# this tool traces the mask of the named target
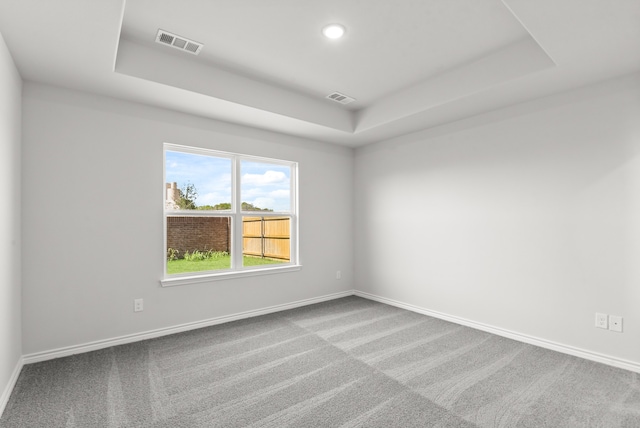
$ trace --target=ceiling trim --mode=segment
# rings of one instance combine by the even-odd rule
[[[495,86],[556,65],[553,61],[535,41],[532,37],[527,37],[493,53],[466,64],[443,73],[383,99],[368,108],[358,112],[356,119],[356,133],[375,128],[387,123],[394,121],[467,97]]]
[[[191,56],[183,59],[181,52],[167,51],[152,48],[121,38],[118,51],[115,72],[186,90],[289,117],[350,133],[354,132],[354,121],[352,113],[323,98],[319,100],[282,88],[252,79],[194,60]]]
[[[528,36],[523,39],[490,54],[440,74],[382,99],[366,109],[351,111],[338,107],[324,99],[317,100],[308,96],[234,73],[189,58],[184,58],[177,52],[156,49],[122,38],[119,42],[115,72],[182,89],[238,104],[262,110],[351,134],[358,134],[478,93],[499,84],[554,66],[554,62],[532,37]]]

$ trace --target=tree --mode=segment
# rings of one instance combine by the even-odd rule
[[[214,205],[208,205],[196,206],[194,201],[197,196],[197,192],[194,185],[189,183],[180,190],[180,200],[176,202],[181,209],[214,210],[212,211],[231,210],[231,203],[227,202]],[[242,211],[254,211],[269,212],[274,211],[271,209],[258,207],[248,202],[241,202]]]
[[[215,205],[211,207],[212,206],[208,206],[211,208],[207,208],[205,209],[216,210],[230,210],[231,208],[231,203],[219,203]]]
[[[244,202],[242,202],[242,210],[245,211],[265,211],[269,212],[274,210],[266,208],[261,208],[257,207],[250,203]]]
[[[197,191],[195,186],[193,183],[187,182],[179,191],[179,200],[175,201],[179,208],[183,210],[192,210],[197,209],[195,202],[197,195]]]

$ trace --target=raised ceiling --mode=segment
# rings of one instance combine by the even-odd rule
[[[158,49],[153,40],[158,28],[165,28],[203,43],[206,47],[196,61],[319,99],[334,91],[340,91],[358,99],[349,109],[362,109],[388,95],[480,58],[530,36],[501,1],[456,0],[429,1],[419,0],[405,0],[398,2],[383,0],[350,1],[338,0],[309,1],[291,0],[272,1],[256,0],[225,0],[206,2],[159,2],[155,0],[129,0],[126,5],[121,37],[153,49]],[[339,40],[329,40],[320,33],[324,25],[334,22],[342,23],[348,28],[345,37]]]
[[[31,80],[117,97],[226,121],[355,147],[434,126],[538,97],[640,70],[640,0],[398,0],[309,1],[293,0],[126,0],[56,0],[0,0],[0,29],[24,79]],[[159,28],[205,44],[198,57],[154,42]],[[332,41],[321,36],[321,27],[332,22],[342,23],[348,30],[344,38]],[[357,100],[344,106],[324,97],[337,90]]]

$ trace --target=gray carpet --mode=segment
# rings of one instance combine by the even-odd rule
[[[357,297],[349,297],[307,307],[25,366],[0,422],[0,427],[443,427],[640,427],[640,375],[635,373],[568,356]]]

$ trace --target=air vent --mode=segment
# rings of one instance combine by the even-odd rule
[[[338,92],[334,92],[326,96],[326,98],[344,105],[348,104],[354,101],[355,101],[355,99],[346,95],[342,94]]]
[[[176,35],[163,30],[158,30],[156,38],[156,42],[162,44],[184,51],[188,52],[192,54],[198,55],[203,48],[202,44],[188,39],[181,36]]]

